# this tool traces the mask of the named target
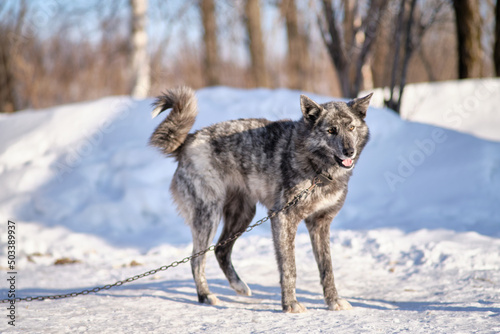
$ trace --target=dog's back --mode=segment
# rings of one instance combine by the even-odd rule
[[[275,190],[283,184],[282,175],[282,160],[289,150],[294,150],[289,146],[295,133],[296,123],[291,121],[282,121],[272,122],[265,119],[241,119],[218,123],[188,135],[182,146],[177,152],[178,168],[172,188],[175,195],[179,193],[178,186],[186,187],[185,183],[177,175],[187,176],[190,183],[197,178],[203,178],[203,190],[197,189],[198,193],[206,197],[207,192],[219,194],[224,197],[229,190],[244,193],[255,202],[259,201],[268,207],[273,207]],[[292,168],[293,163],[290,159],[286,164],[286,169]],[[184,203],[185,199],[175,201]]]

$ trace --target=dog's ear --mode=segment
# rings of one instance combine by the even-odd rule
[[[322,109],[318,104],[305,95],[301,95],[300,97],[301,109],[304,117],[310,124],[314,124],[319,117],[321,113]]]
[[[364,119],[366,116],[371,97],[372,97],[373,93],[370,93],[370,94],[364,97],[352,99],[349,103],[348,101],[348,105],[352,110],[352,111],[356,113]]]

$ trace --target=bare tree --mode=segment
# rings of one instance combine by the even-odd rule
[[[333,6],[331,0],[322,0],[323,7],[322,16],[319,17],[319,23],[323,39],[326,45],[333,64],[337,72],[337,76],[341,87],[342,93],[345,97],[356,97],[363,85],[363,75],[362,70],[368,59],[371,50],[376,38],[382,17],[388,4],[388,0],[370,0],[366,11],[362,14],[357,1],[353,2],[347,1],[341,1],[341,5],[344,9],[344,15],[339,15],[341,8],[337,8]],[[342,26],[337,22],[339,16],[343,17]]]
[[[13,62],[14,52],[17,47],[19,40],[23,38],[21,31],[27,9],[25,1],[23,0],[20,4],[20,10],[16,13],[14,9],[8,10],[6,2],[0,5],[0,12],[5,10],[4,15],[1,19],[3,23],[0,23],[0,112],[12,112],[19,109],[16,97],[16,78],[14,74],[14,69]]]
[[[12,32],[8,30],[8,27],[0,26],[0,112],[12,112],[18,108],[16,108],[15,91],[15,87],[14,76],[12,72],[11,47],[11,41],[6,37]]]
[[[134,97],[139,98],[143,98],[147,96],[150,88],[150,70],[149,57],[147,48],[148,42],[148,38],[146,29],[147,25],[147,14],[148,0],[130,0],[130,4],[132,12],[131,29],[131,49],[130,66],[132,74],[131,83],[132,83],[131,94]]]
[[[408,0],[400,0],[400,7],[397,22],[394,33],[395,37],[393,69],[392,69],[389,100],[385,101],[385,105],[399,113],[404,88],[406,81],[406,76],[408,63],[415,46],[412,42],[412,27],[414,19],[414,13],[416,2],[416,0],[410,0],[410,12],[406,24],[405,23],[405,10]],[[403,31],[406,33],[405,44],[403,51],[400,43],[402,43]],[[399,82],[399,92],[397,100],[395,100],[394,94],[396,90],[396,86]],[[403,60],[401,66],[400,53],[402,50],[403,52]]]
[[[479,1],[467,0],[453,0],[454,10],[455,10],[458,48],[458,75],[460,79],[478,77],[482,77],[483,49],[481,44],[482,26],[482,21],[479,9]]]
[[[265,62],[265,49],[262,37],[260,7],[259,0],[246,0],[245,7],[245,20],[248,37],[248,45],[251,57],[251,73],[253,80],[253,85],[259,87],[269,87],[269,78]]]
[[[429,1],[428,7],[422,8],[417,7],[417,0],[400,0],[400,5],[396,24],[394,28],[394,52],[393,65],[391,74],[390,93],[390,97],[384,103],[399,114],[404,90],[407,80],[408,69],[410,60],[415,52],[419,49],[421,45],[426,33],[438,19],[447,0]]]
[[[497,78],[498,77],[500,77],[500,0],[497,0],[496,4],[495,17],[495,31],[494,54],[493,54],[495,70]]]
[[[204,73],[206,84],[209,86],[217,85],[220,83],[219,72],[219,56],[217,44],[217,29],[215,7],[214,0],[200,0],[200,7],[202,19],[203,31],[203,39],[205,52],[204,55]]]
[[[300,30],[297,9],[295,0],[281,0],[280,6],[282,14],[285,18],[286,24],[288,47],[288,70],[288,87],[295,89],[307,89],[307,68],[309,57],[307,41],[306,37]]]

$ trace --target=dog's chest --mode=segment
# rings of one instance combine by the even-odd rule
[[[325,191],[319,188],[316,195],[311,197],[311,213],[321,211],[330,208],[334,206],[338,206],[343,204],[342,201],[345,197],[343,188],[333,192],[329,191]]]

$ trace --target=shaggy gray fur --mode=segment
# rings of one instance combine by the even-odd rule
[[[165,110],[172,108],[172,110],[165,120],[160,124],[154,132],[150,140],[150,144],[161,149],[163,153],[174,156],[177,149],[182,145],[194,123],[197,115],[197,102],[192,89],[184,86],[167,91],[163,96],[158,97],[153,105],[155,107],[152,113],[153,118]]]
[[[333,180],[314,189],[313,193],[293,207],[277,215],[271,220],[272,232],[282,291],[282,305],[285,312],[303,312],[306,308],[296,300],[295,290],[296,274],[294,250],[294,241],[298,224],[304,219],[310,234],[313,250],[318,266],[326,303],[331,310],[349,309],[351,304],[339,297],[335,287],[330,251],[330,223],[343,205],[347,192],[347,185],[354,166],[369,137],[369,131],[364,120],[371,95],[348,102],[333,102],[318,104],[302,94],[300,100],[303,117],[297,121],[286,120],[274,122],[263,119],[244,119],[222,122],[188,134],[196,115],[196,99],[191,89],[185,87],[168,91],[156,101],[156,113],[173,107],[170,114],[156,129],[151,138],[151,145],[158,147],[166,154],[176,158],[178,165],[171,184],[171,190],[180,212],[192,230],[194,254],[208,247],[215,235],[219,222],[223,218],[224,226],[219,241],[223,240],[246,228],[254,217],[257,202],[262,203],[270,212],[280,209],[301,190],[310,186],[313,178],[320,173]],[[239,277],[231,263],[231,253],[234,241],[215,250],[217,259],[232,288],[239,294],[251,296],[251,290]],[[204,273],[205,256],[201,256],[190,261],[200,303],[218,304],[218,298],[210,292]]]

